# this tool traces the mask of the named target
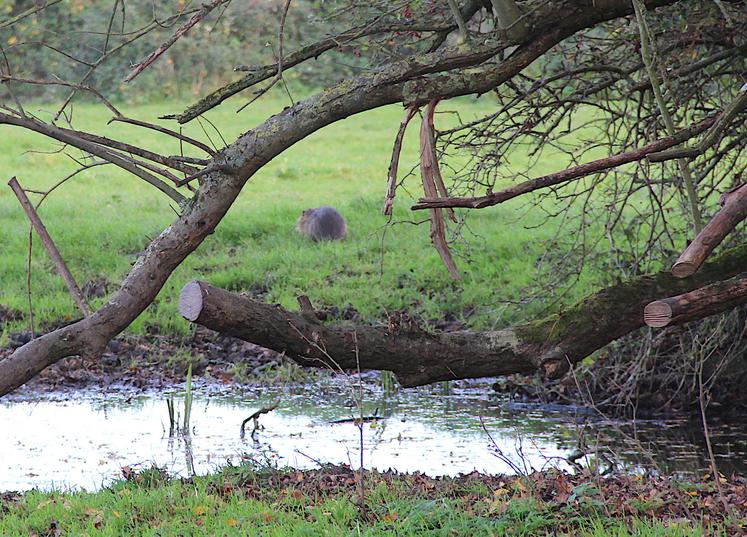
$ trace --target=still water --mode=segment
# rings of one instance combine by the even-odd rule
[[[168,398],[173,397],[178,420],[183,421],[184,392],[135,392],[126,388],[49,393],[42,396],[18,394],[0,399],[0,491],[31,489],[98,489],[121,477],[123,467],[139,469],[157,465],[176,475],[203,474],[247,458],[272,465],[308,468],[324,463],[346,463],[358,468],[361,457],[360,429],[353,423],[334,423],[356,415],[357,386],[330,381],[312,386],[284,388],[254,387],[228,387],[198,383],[194,388],[189,435],[169,434]],[[687,418],[630,422],[609,420],[582,412],[553,412],[509,405],[507,400],[491,397],[487,388],[455,388],[445,396],[439,386],[408,390],[386,395],[375,387],[366,387],[363,396],[363,413],[383,418],[363,425],[363,466],[441,476],[468,472],[513,473],[554,466],[571,470],[567,457],[581,446],[586,455],[577,462],[622,471],[659,471],[685,474],[705,471],[707,466],[700,424]],[[710,430],[722,472],[742,471],[747,467],[747,431],[738,424],[713,422]],[[246,437],[240,435],[240,423],[256,410],[278,403],[278,408],[258,418],[262,428],[251,438],[252,423],[248,422]]]

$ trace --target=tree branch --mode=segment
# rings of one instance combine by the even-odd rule
[[[726,107],[718,119],[707,132],[701,141],[692,147],[677,148],[650,154],[647,157],[650,162],[660,162],[666,160],[677,158],[694,158],[702,154],[709,148],[715,144],[726,129],[738,114],[747,109],[747,84],[744,84],[733,101]]]
[[[76,147],[110,162],[122,168],[139,177],[167,195],[173,200],[179,204],[185,201],[184,197],[176,190],[156,177],[140,168],[132,162],[102,146],[79,137],[69,131],[50,124],[45,124],[31,117],[21,118],[8,114],[0,113],[0,124],[5,124],[17,126],[39,133],[69,145]]]
[[[516,197],[539,189],[546,188],[614,168],[625,164],[642,160],[649,154],[677,145],[707,130],[716,120],[716,116],[711,116],[690,127],[679,132],[674,135],[654,141],[638,149],[610,156],[544,176],[532,179],[500,191],[483,196],[475,197],[424,198],[410,208],[417,210],[439,207],[460,207],[480,209],[501,203]]]
[[[680,256],[671,269],[673,275],[679,278],[685,278],[696,272],[711,253],[736,226],[747,217],[747,184],[742,186],[727,194],[724,199],[724,205]]]
[[[41,239],[61,277],[63,278],[73,299],[80,310],[86,316],[91,314],[91,309],[85,301],[79,288],[47,230],[22,188],[15,177],[12,177],[8,184],[15,194],[34,228]]]
[[[603,290],[588,297],[574,306],[541,320],[504,329],[482,332],[465,331],[430,333],[408,325],[401,326],[391,321],[387,327],[349,326],[326,326],[308,317],[197,281],[185,285],[180,296],[179,311],[186,319],[206,327],[283,353],[303,365],[339,369],[369,369],[394,371],[402,385],[407,387],[447,380],[524,373],[541,370],[554,377],[562,374],[570,363],[575,363],[612,341],[644,325],[643,309],[654,297],[691,290],[739,273],[747,260],[747,246],[726,253],[708,265],[700,275],[688,280],[679,280],[664,272],[651,276],[644,276]],[[703,309],[699,318],[712,313]]]
[[[199,10],[186,22],[176,30],[172,36],[163,43],[146,57],[143,61],[136,65],[128,76],[122,81],[125,83],[131,81],[153,63],[181,37],[185,34],[198,23],[214,9],[229,0],[213,0],[208,4],[203,4]]]

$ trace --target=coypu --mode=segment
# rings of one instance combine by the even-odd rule
[[[322,206],[317,208],[312,208],[304,210],[297,222],[297,231],[311,238],[315,241],[326,240],[341,240],[346,238],[347,234],[347,227],[346,220],[337,210],[330,206]]]

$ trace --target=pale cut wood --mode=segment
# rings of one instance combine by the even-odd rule
[[[726,195],[722,208],[701,231],[680,256],[671,269],[672,274],[679,278],[685,278],[695,273],[713,251],[736,226],[747,217],[747,184]]]
[[[648,304],[644,309],[644,322],[651,327],[663,327],[672,324],[679,324],[719,313],[743,303],[747,302],[747,273],[742,273],[729,279],[708,285],[689,292],[655,301]]]
[[[182,288],[179,299],[179,313],[188,320],[194,322],[199,316],[200,312],[202,309],[202,293],[199,284],[194,281],[187,284]]]

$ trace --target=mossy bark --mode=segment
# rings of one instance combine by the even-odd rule
[[[501,330],[480,332],[466,331],[431,333],[393,320],[386,326],[327,326],[307,316],[289,311],[279,306],[268,305],[212,286],[204,282],[192,282],[183,287],[179,310],[188,320],[215,330],[283,353],[303,365],[342,370],[370,369],[393,371],[403,386],[416,386],[440,381],[542,371],[551,376],[561,375],[568,367],[622,336],[644,326],[643,309],[647,303],[657,298],[689,291],[740,273],[747,258],[747,247],[740,247],[725,253],[694,276],[683,280],[664,272],[651,276],[645,276],[607,288],[560,312],[540,320]]]

